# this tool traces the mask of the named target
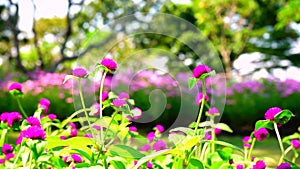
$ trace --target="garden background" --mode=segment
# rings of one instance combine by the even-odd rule
[[[283,128],[279,130],[284,136],[294,133],[300,125],[300,107],[299,103],[300,95],[300,23],[299,0],[237,0],[231,1],[217,0],[165,1],[158,0],[152,1],[145,1],[135,0],[131,1],[109,0],[98,1],[86,0],[70,0],[49,5],[37,0],[17,1],[5,0],[0,3],[0,64],[1,68],[0,77],[0,113],[18,110],[18,106],[8,92],[8,87],[14,80],[23,84],[25,96],[22,101],[25,111],[34,113],[36,105],[41,98],[47,98],[52,102],[48,112],[56,114],[60,119],[64,119],[74,112],[72,83],[62,84],[65,76],[71,72],[78,62],[85,63],[89,56],[99,56],[99,63],[104,54],[111,56],[118,62],[125,61],[127,56],[140,50],[153,48],[162,50],[171,51],[173,55],[165,55],[166,65],[172,68],[179,63],[178,69],[171,70],[177,73],[178,79],[187,79],[190,75],[181,73],[179,66],[187,67],[191,70],[202,61],[188,46],[170,37],[153,33],[137,34],[125,39],[112,47],[111,41],[131,31],[112,22],[117,19],[140,12],[128,25],[134,23],[139,26],[143,24],[139,15],[151,20],[151,16],[159,12],[177,16],[195,25],[200,31],[211,43],[222,63],[225,71],[217,70],[218,75],[227,79],[226,90],[223,88],[216,91],[226,95],[226,104],[221,120],[233,128],[234,134],[222,133],[226,136],[244,136],[253,130],[255,121],[261,119],[268,108],[276,106],[291,110],[296,116]],[[176,92],[176,81],[165,74],[160,74],[153,70],[147,70],[139,73],[129,93],[130,97],[136,101],[136,105],[146,112],[151,106],[149,100],[149,91],[159,88],[165,92],[167,97],[167,106],[162,115],[154,121],[146,124],[137,124],[145,133],[149,131],[157,124],[163,124],[166,128],[172,124],[180,107],[180,94]],[[127,60],[126,63],[134,62],[139,63],[148,58],[155,58],[158,54],[157,50],[137,55],[135,60]],[[187,40],[192,39],[193,33],[187,31],[177,36]],[[132,82],[125,78],[119,78],[117,84],[127,84]],[[178,31],[177,27],[171,24],[167,31]],[[57,9],[63,9],[62,15],[55,16]],[[118,35],[111,33],[110,30],[118,30]],[[109,30],[101,28],[109,23]],[[105,87],[109,87],[111,83],[107,80]],[[190,92],[187,87],[180,92]],[[43,12],[51,14],[42,16]]]

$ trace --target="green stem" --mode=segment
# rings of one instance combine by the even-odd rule
[[[16,166],[17,161],[20,156],[21,152],[23,152],[23,149],[26,147],[22,146],[22,142],[21,141],[20,148],[20,149],[15,159],[11,168],[14,168],[15,164]]]
[[[214,129],[215,129],[214,124],[214,116],[210,116],[211,125],[213,126],[211,126],[212,132],[211,130],[212,139],[211,148],[212,148],[211,152],[214,153],[215,151],[215,143],[216,135]]]
[[[202,93],[203,95],[201,101],[201,106],[199,111],[197,120],[194,133],[194,137],[197,133],[197,132],[201,118],[203,111],[205,100],[206,93],[205,86],[205,82],[206,81],[202,80]]]
[[[27,118],[28,117],[23,108],[19,99],[19,97],[16,97],[17,103],[20,109],[22,114],[24,117],[25,118]]]
[[[99,116],[101,120],[102,118],[102,94],[104,85],[104,81],[107,73],[109,72],[105,71],[104,71],[101,81],[100,86],[99,101],[99,105],[100,109],[99,114],[100,114]],[[103,130],[103,129],[101,126],[100,131],[100,139],[103,147],[104,143]]]
[[[281,157],[278,164],[281,164],[283,159],[285,156],[284,148],[283,145],[280,134],[279,133],[278,127],[276,123],[277,122],[273,122],[275,131],[278,141],[282,155],[281,153]]]
[[[8,129],[3,129],[1,135],[0,146],[2,147],[6,140],[6,136],[7,136]]]
[[[86,108],[83,96],[81,81],[80,77],[78,80],[78,83],[79,91],[82,107],[83,107],[86,118],[87,121],[91,132],[94,137],[95,137],[92,126],[89,120],[89,116],[86,110]]]
[[[252,152],[256,141],[256,138],[253,138],[251,146],[249,151],[248,158],[249,162],[251,159]]]
[[[89,108],[85,109],[81,109],[73,113],[72,115],[62,122],[61,128],[62,128],[67,124],[76,116],[81,113],[85,111],[91,111],[91,109]]]

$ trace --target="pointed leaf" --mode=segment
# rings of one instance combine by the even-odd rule
[[[111,147],[110,145],[109,151],[112,155],[117,156],[119,156],[124,158],[139,159],[145,156],[145,155],[141,153],[137,150],[131,147],[124,145],[112,145]]]
[[[164,149],[166,150],[161,150],[153,153],[142,158],[141,158],[133,168],[133,169],[137,169],[143,164],[148,161],[157,157],[161,155],[163,155],[171,153],[173,153],[171,152],[175,150]]]
[[[291,119],[292,116],[293,118],[294,114],[289,110],[282,110],[282,111],[275,115],[274,118],[276,123],[285,124]]]
[[[257,130],[261,128],[265,128],[273,130],[274,129],[273,122],[269,120],[258,120],[255,125],[255,130]]]
[[[126,169],[125,165],[120,161],[111,160],[109,163],[113,166],[115,167],[113,168],[120,169]]]
[[[196,84],[197,84],[198,80],[198,79],[191,77],[193,78],[189,78],[188,81],[188,85],[190,90],[193,89]]]
[[[217,125],[216,123],[216,128],[223,129],[221,130],[226,131],[232,133],[233,131],[227,124],[223,123],[218,123]]]
[[[72,75],[66,75],[64,79],[63,84],[65,84],[69,79],[78,78]]]
[[[204,169],[204,165],[203,164],[200,160],[193,158],[192,159],[191,158],[188,166],[187,169]]]

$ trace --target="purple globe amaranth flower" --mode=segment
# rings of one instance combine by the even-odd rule
[[[193,71],[193,75],[196,79],[197,78],[201,77],[202,74],[211,72],[211,70],[208,66],[204,65],[199,65],[195,67]]]
[[[117,69],[117,63],[112,59],[108,58],[104,58],[101,62],[100,64],[104,66],[110,70],[113,71]]]
[[[250,143],[251,141],[251,137],[250,136],[246,136],[243,138],[243,142],[246,143]]]
[[[153,164],[149,161],[148,161],[146,166],[148,167],[146,168],[153,168]]]
[[[300,148],[300,141],[297,139],[293,139],[295,140],[291,140],[291,142],[292,146],[296,149]]]
[[[244,165],[240,164],[237,164],[236,169],[244,169]]]
[[[212,139],[212,135],[208,132],[205,132],[205,139],[207,140],[211,140]]]
[[[151,131],[153,132],[149,132],[147,136],[147,140],[151,143],[154,139],[156,136],[155,137],[155,132]]]
[[[84,68],[76,68],[72,71],[72,75],[77,77],[81,78],[85,77],[88,73],[87,72]]]
[[[258,160],[260,161],[257,161],[255,165],[254,164],[253,169],[265,169],[266,167],[266,165],[264,161],[262,160]]]
[[[270,108],[266,111],[265,115],[264,115],[266,120],[274,120],[274,118],[278,113],[282,111],[283,110],[277,107],[273,107],[271,108]]]
[[[15,90],[19,90],[17,91],[22,92],[22,84],[17,82],[13,82],[9,87],[9,91]]]
[[[161,150],[166,149],[166,145],[167,146],[165,142],[162,140],[157,140],[153,145],[153,150],[157,151]]]
[[[125,92],[121,92],[118,97],[120,98],[118,99],[129,99],[130,98],[129,94]]]
[[[82,159],[80,155],[76,154],[72,154],[71,156],[73,159],[75,163],[82,163]]]
[[[219,114],[219,110],[215,107],[210,108],[207,112],[208,114],[213,115],[218,115]]]
[[[71,122],[67,125],[71,126],[72,129],[76,129],[76,124],[72,122]]]
[[[0,119],[3,123],[8,123],[6,124],[10,127],[12,127],[12,124],[22,119],[22,117],[20,113],[18,112],[13,112],[7,113],[9,112],[5,112],[1,114]]]
[[[26,117],[26,121],[32,126],[41,126],[41,124],[38,118],[31,116],[27,118]]]
[[[3,144],[2,148],[2,152],[5,154],[8,154],[13,152],[13,147],[9,144]]]
[[[130,126],[129,129],[129,131],[133,132],[137,132],[138,129],[134,126]]]
[[[15,156],[14,153],[7,153],[9,154],[5,154],[5,158],[7,161],[14,157]]]
[[[196,104],[199,105],[200,105],[203,97],[203,93],[201,92],[200,92],[196,95],[195,100]],[[208,101],[209,98],[208,95],[205,95],[204,100],[207,101]]]
[[[93,125],[93,128],[96,130],[100,131],[102,127],[98,125]]]
[[[245,143],[244,146],[245,148],[250,149],[251,148],[251,144],[247,143]]]
[[[88,134],[84,134],[84,137],[89,138],[93,138],[93,136],[94,135],[90,134],[86,133]]]
[[[104,101],[108,98],[109,94],[109,93],[105,91],[103,92],[102,93],[102,103]]]
[[[1,158],[0,160],[0,164],[4,164],[5,161],[6,160]]]
[[[255,137],[258,141],[262,141],[268,136],[268,132],[266,128],[261,128],[259,129],[254,131],[254,135]]]
[[[161,133],[165,132],[164,131],[164,127],[163,126],[158,124],[158,125],[155,126],[156,130],[160,132]]]
[[[222,130],[223,129],[218,128],[214,128],[214,133],[217,135],[221,134]]]
[[[127,104],[125,100],[117,98],[118,99],[114,99],[112,102],[113,105],[118,108],[126,104]]]
[[[75,128],[72,128],[70,133],[70,137],[73,137],[77,136],[78,132],[79,131]]]
[[[291,169],[291,165],[288,163],[281,163],[280,165],[275,168],[277,169]]]
[[[51,103],[47,98],[42,98],[39,102],[39,107],[43,109],[44,109],[44,113],[47,113]]]
[[[66,136],[63,135],[61,136],[60,137],[61,140],[66,140]]]
[[[56,114],[49,114],[48,117],[50,120],[53,120],[57,118]]]
[[[41,127],[37,126],[31,126],[25,130],[21,132],[22,137],[33,139],[39,139],[44,140],[46,136],[46,134],[44,130]]]
[[[140,149],[140,151],[145,152],[147,152],[150,148],[151,150],[151,145],[147,144],[143,145]]]

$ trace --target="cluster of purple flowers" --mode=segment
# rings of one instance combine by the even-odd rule
[[[164,127],[161,125],[157,125],[153,128],[157,131],[155,132],[153,131],[149,132],[147,136],[148,144],[143,145],[140,149],[140,151],[145,152],[149,151],[151,148],[156,151],[162,150],[167,148],[167,144],[162,140],[157,138],[157,134],[160,133],[160,134],[164,132]],[[151,145],[152,143],[152,147]]]
[[[5,156],[5,159],[0,159],[0,164],[2,164],[6,161],[8,161],[15,156],[13,152],[13,147],[9,144],[3,144],[2,148],[2,152]]]
[[[5,123],[10,127],[12,127],[12,124],[15,122],[17,122],[21,120],[22,118],[21,114],[18,112],[13,112],[7,113],[9,112],[5,112],[0,115],[0,119],[1,123]]]

